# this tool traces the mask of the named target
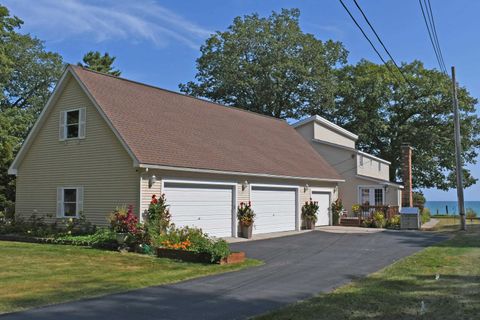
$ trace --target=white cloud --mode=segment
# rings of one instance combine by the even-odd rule
[[[49,39],[59,41],[73,37],[92,37],[94,41],[99,42],[110,40],[150,41],[161,48],[173,41],[180,42],[193,49],[197,49],[212,32],[186,19],[153,1],[125,1],[106,0],[102,1],[68,0],[38,0],[34,1],[24,0],[7,0],[3,3],[16,15],[25,20],[25,25],[33,34],[37,30],[47,34]]]

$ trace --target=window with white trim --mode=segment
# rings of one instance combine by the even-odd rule
[[[363,187],[359,187],[359,203],[364,205],[365,204],[371,205],[380,206],[385,204],[385,197],[384,188],[382,187],[367,186]]]
[[[60,112],[60,118],[59,139],[63,141],[63,140],[74,139],[80,139],[85,138],[86,120],[86,112],[85,108],[75,109]]]
[[[78,217],[83,210],[83,187],[58,187],[57,190],[57,218],[73,218]]]

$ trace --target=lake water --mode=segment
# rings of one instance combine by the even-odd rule
[[[458,213],[458,205],[457,201],[427,201],[425,205],[430,210],[431,214],[446,214],[448,208],[448,214],[453,215]],[[479,216],[480,214],[480,201],[465,201],[465,211],[469,208],[473,209]]]

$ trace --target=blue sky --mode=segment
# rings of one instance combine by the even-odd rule
[[[116,65],[122,72],[122,76],[177,91],[179,83],[194,79],[195,70],[195,60],[199,55],[199,47],[211,32],[227,29],[234,17],[255,12],[265,16],[282,8],[299,8],[301,12],[300,22],[303,31],[315,34],[320,40],[331,39],[341,41],[349,51],[349,63],[354,63],[363,58],[379,63],[379,59],[347,15],[337,0],[283,1],[279,0],[151,1],[147,0],[131,1],[106,0],[96,1],[64,0],[3,0],[3,4],[25,21],[23,30],[44,40],[48,49],[60,53],[67,62],[74,63],[80,61],[83,54],[90,50],[106,51],[117,57]],[[480,1],[454,0],[431,0],[436,22],[436,26],[447,67],[456,65],[458,81],[469,89],[473,96],[480,97],[478,78],[480,71],[480,62],[477,51],[480,45],[478,40]],[[427,67],[433,68],[437,66],[417,0],[395,1],[358,0],[372,23],[397,62],[418,59],[424,61]],[[437,190],[424,190],[428,200],[456,200],[455,189],[445,193]],[[480,182],[466,191],[466,200],[480,200]],[[470,167],[476,177],[480,177],[480,164]],[[344,0],[360,20],[352,0]]]

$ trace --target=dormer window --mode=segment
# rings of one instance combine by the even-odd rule
[[[59,137],[61,141],[71,139],[80,139],[85,138],[85,121],[86,119],[85,108],[79,108],[81,109],[76,109],[64,111],[60,111],[60,128]]]

